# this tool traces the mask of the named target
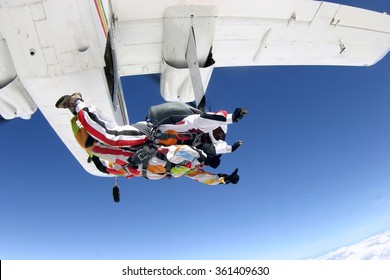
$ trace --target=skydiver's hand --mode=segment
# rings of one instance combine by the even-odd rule
[[[243,141],[241,140],[236,142],[232,145],[232,152],[233,152],[239,147],[243,144]]]
[[[238,174],[238,168],[236,168],[233,173],[226,178],[225,177],[225,182],[227,178],[228,183],[237,184],[240,178]]]
[[[241,120],[247,113],[248,115],[248,110],[245,108],[236,108],[234,112],[232,117],[233,121],[234,122],[238,122],[238,120]]]
[[[218,174],[219,177],[223,177],[224,179],[225,184],[230,184],[228,183],[237,184],[238,182],[240,177],[239,176],[237,173],[238,173],[238,169],[237,167],[231,175],[223,174]]]

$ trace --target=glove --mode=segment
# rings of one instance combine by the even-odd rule
[[[236,142],[232,145],[232,152],[233,152],[239,147],[243,144],[243,140],[242,142],[241,140]]]
[[[234,112],[232,118],[234,123],[235,122],[239,122],[237,121],[241,119],[245,116],[244,115],[248,114],[248,110],[245,108],[236,108]]]
[[[225,184],[230,184],[228,183],[237,184],[239,180],[239,175],[236,173],[238,173],[238,169],[237,167],[231,175],[223,174],[219,174],[217,175],[221,178],[225,178],[224,179]]]

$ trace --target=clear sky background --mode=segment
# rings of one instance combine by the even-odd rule
[[[241,179],[237,185],[206,186],[186,178],[154,181],[138,178],[127,180],[120,177],[121,203],[115,204],[110,193],[114,179],[95,177],[86,173],[63,144],[39,111],[28,121],[20,119],[1,123],[0,154],[0,259],[301,259],[312,258],[354,243],[390,228],[390,54],[373,67],[249,67],[216,69],[206,94],[212,111],[224,109],[232,112],[236,107],[247,107],[250,113],[240,123],[230,125],[227,140],[231,143],[242,139],[245,144],[234,153],[223,156],[218,172],[230,173],[238,166]],[[149,77],[124,78],[123,84],[129,113],[132,122],[144,119],[149,106],[163,102],[157,84]],[[374,10],[390,12],[390,2],[385,0],[357,1],[346,0],[337,2]]]

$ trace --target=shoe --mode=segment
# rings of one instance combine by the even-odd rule
[[[82,101],[82,97],[80,93],[75,93],[71,95],[65,95],[60,98],[56,103],[55,105],[57,108],[61,108],[68,109],[72,111],[74,111],[77,99]]]

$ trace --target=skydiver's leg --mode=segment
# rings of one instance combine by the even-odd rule
[[[75,108],[79,121],[90,135],[97,140],[107,145],[117,147],[132,147],[144,144],[148,141],[148,136],[146,135],[135,127],[131,125],[127,125],[119,126],[111,117],[92,106],[86,106],[83,101],[77,100]]]
[[[128,164],[130,159],[134,156],[135,152],[125,149],[118,147],[107,146],[107,145],[100,143],[102,142],[96,141],[91,149],[91,153],[96,156],[100,158],[116,164],[122,166],[126,165]]]
[[[89,135],[90,135],[95,139],[107,145],[115,147],[133,147],[144,144],[148,141],[148,136],[135,127],[130,125],[119,126],[111,117],[92,106],[86,106],[83,101],[80,93],[75,93],[71,95],[66,95],[62,97],[56,102],[55,107],[60,108],[69,109],[72,113],[77,114],[79,120]]]
[[[100,158],[96,156],[92,156],[92,160],[95,165],[97,169],[103,173],[108,174],[119,176],[122,176],[129,179],[133,177],[134,176],[121,166]]]

